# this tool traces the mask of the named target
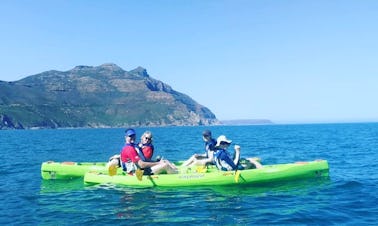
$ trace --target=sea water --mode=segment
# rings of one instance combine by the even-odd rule
[[[203,143],[201,134],[204,129],[210,129],[215,137],[224,134],[236,144],[241,145],[241,156],[259,156],[264,164],[272,164],[321,159],[328,160],[330,168],[330,178],[271,184],[259,186],[197,187],[189,188],[151,188],[139,189],[108,185],[84,186],[82,178],[68,181],[42,181],[40,174],[41,163],[48,160],[59,161],[107,161],[110,156],[119,152],[124,142],[124,129],[70,129],[48,130],[0,130],[0,174],[1,178],[0,189],[0,225],[75,225],[150,224],[171,225],[176,223],[210,225],[265,225],[269,224],[288,225],[378,225],[378,123],[357,123],[355,124],[318,124],[242,126],[186,127],[137,128],[138,137],[146,130],[151,130],[154,136],[155,153],[173,161],[186,159],[194,153],[203,153]]]

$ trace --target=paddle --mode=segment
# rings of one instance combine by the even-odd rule
[[[142,170],[138,168],[137,170],[136,168],[135,174],[138,180],[141,181],[142,179],[142,175],[143,177],[144,170]]]
[[[142,170],[138,168],[135,172],[135,174],[138,180],[141,181],[142,181],[142,178],[144,174],[144,170]],[[156,184],[150,174],[147,174],[148,179],[149,179],[154,186],[156,186]]]
[[[106,166],[107,166],[108,170],[108,174],[111,176],[113,176],[117,174],[117,169],[120,163],[120,155],[116,155],[112,156],[109,160],[109,161]]]
[[[135,174],[138,180],[141,181],[142,181],[142,178],[144,174],[144,170],[138,168],[135,172]],[[155,187],[156,185],[150,174],[147,175],[148,178]]]
[[[240,176],[240,172],[237,168],[237,170],[235,170],[235,174],[234,179],[237,184],[239,181]]]
[[[108,169],[108,174],[111,176],[113,176],[117,174],[117,166],[115,165],[110,165]]]
[[[148,178],[154,186],[157,186],[152,177],[150,176],[152,175],[148,175]]]

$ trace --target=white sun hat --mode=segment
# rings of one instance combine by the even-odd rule
[[[225,135],[221,135],[217,138],[217,142],[216,146],[218,146],[222,143],[220,142],[224,142],[230,144],[232,143],[232,140],[228,140]]]

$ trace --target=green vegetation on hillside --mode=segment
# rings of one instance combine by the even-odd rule
[[[28,77],[15,82],[0,82],[0,129],[13,128],[50,128],[73,127],[110,127],[143,126],[195,125],[203,125],[218,124],[219,122],[211,111],[205,107],[200,105],[188,96],[174,90],[168,85],[152,78],[147,74],[146,70],[140,67],[128,72],[113,64],[105,64],[97,67],[79,66],[67,72],[49,71]]]

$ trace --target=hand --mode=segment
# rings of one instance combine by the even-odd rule
[[[161,156],[157,156],[156,159],[157,163],[158,162],[163,158]]]
[[[235,145],[234,147],[235,151],[240,151],[241,147],[239,145]]]

